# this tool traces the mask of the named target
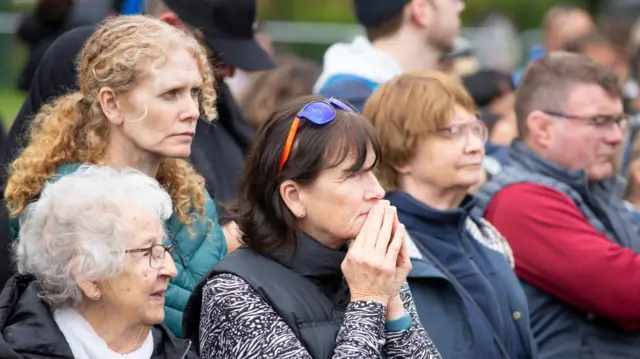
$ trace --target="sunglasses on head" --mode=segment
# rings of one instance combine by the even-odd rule
[[[311,102],[306,105],[297,113],[292,122],[288,135],[286,139],[278,169],[278,174],[280,174],[285,164],[289,158],[292,147],[302,119],[306,120],[314,125],[321,126],[328,124],[336,118],[338,110],[349,112],[356,112],[350,106],[339,100],[334,98],[330,98],[322,101],[317,101]]]

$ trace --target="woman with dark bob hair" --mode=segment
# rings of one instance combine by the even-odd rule
[[[292,101],[274,113],[258,132],[249,154],[240,189],[237,220],[245,245],[220,262],[199,286],[190,299],[184,325],[188,337],[193,339],[203,358],[247,358],[266,357],[289,358],[441,358],[420,322],[406,280],[411,264],[407,250],[405,228],[398,221],[395,208],[383,200],[384,192],[372,171],[380,156],[380,148],[370,123],[350,106],[338,100],[309,96]]]

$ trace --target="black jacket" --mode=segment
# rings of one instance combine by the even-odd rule
[[[291,256],[284,252],[266,256],[260,255],[244,245],[226,257],[207,275],[203,279],[193,292],[185,309],[183,320],[183,331],[186,337],[191,339],[199,351],[200,322],[203,290],[207,282],[216,275],[222,273],[230,273],[242,278],[272,307],[289,326],[313,358],[331,358],[334,352],[336,341],[350,297],[348,287],[342,276],[340,266],[347,252],[329,249],[302,232],[298,237],[297,247],[295,255]]]
[[[38,295],[40,288],[32,275],[17,275],[8,280],[0,295],[0,359],[74,359],[72,353],[62,333],[55,322],[49,307]],[[162,325],[153,327],[154,351],[151,359],[195,359],[199,358],[191,351],[191,343],[186,340],[177,339]]]

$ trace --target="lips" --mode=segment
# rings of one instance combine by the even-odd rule
[[[193,137],[195,133],[193,132],[184,132],[182,133],[175,134],[172,136],[186,136]]]
[[[150,294],[152,295],[150,295],[153,299],[158,300],[164,302],[166,290],[159,290],[157,291]]]

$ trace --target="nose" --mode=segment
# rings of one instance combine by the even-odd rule
[[[200,116],[200,106],[198,98],[194,98],[190,96],[185,98],[184,103],[184,108],[183,113],[181,117],[182,120],[191,122],[197,120]]]
[[[163,276],[167,276],[170,278],[175,278],[177,275],[177,269],[173,260],[172,256],[167,253],[164,258],[163,264],[159,271],[159,274]]]
[[[605,137],[605,141],[609,144],[614,145],[616,145],[622,142],[625,136],[627,131],[621,125],[614,123],[613,123],[610,128],[606,133]]]
[[[475,153],[479,152],[484,151],[485,139],[480,136],[470,131],[467,135],[467,141],[466,141],[464,149],[465,153]]]
[[[365,200],[369,201],[376,200],[384,199],[385,191],[380,184],[378,180],[372,172],[368,172],[367,175],[368,177],[366,183],[365,196]]]

